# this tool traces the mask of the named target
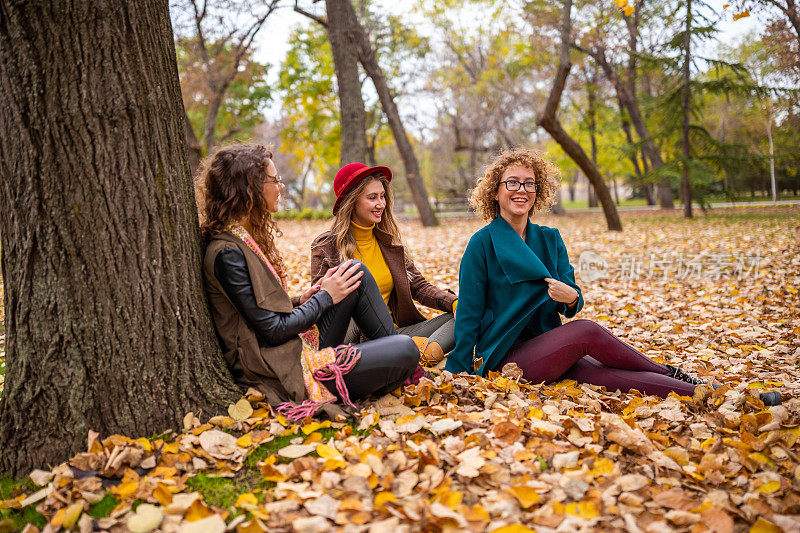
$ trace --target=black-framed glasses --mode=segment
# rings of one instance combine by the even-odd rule
[[[525,192],[532,193],[536,193],[536,183],[533,181],[529,181],[521,182],[515,179],[504,180],[498,183],[505,184],[506,189],[510,192],[514,192],[519,191],[521,187],[524,187]]]
[[[281,183],[282,179],[281,175],[269,176],[271,175],[267,175],[263,178],[263,182],[264,184],[271,183]]]

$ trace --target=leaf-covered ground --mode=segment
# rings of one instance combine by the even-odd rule
[[[130,531],[326,531],[340,528],[346,531],[709,531],[800,532],[800,297],[800,212],[794,208],[727,212],[686,221],[677,216],[624,216],[625,232],[609,234],[598,216],[543,217],[536,222],[559,227],[576,268],[580,258],[605,267],[606,277],[590,281],[580,278],[587,304],[578,317],[594,319],[643,352],[724,385],[715,391],[701,386],[693,398],[673,396],[665,400],[636,393],[611,392],[572,382],[544,385],[523,383],[511,372],[482,379],[433,371],[434,379],[363,405],[362,417],[354,422],[317,422],[294,425],[272,416],[256,393],[231,408],[228,416],[205,421],[188,414],[181,434],[152,438],[88,436],[87,451],[49,471],[35,471],[28,482],[5,480],[0,487],[0,529],[30,528]],[[458,261],[469,237],[481,224],[476,220],[459,220],[430,231],[410,222],[402,225],[406,244],[421,271],[438,286],[456,289]],[[307,286],[308,244],[327,223],[282,223],[281,249],[291,268],[294,293]],[[756,396],[766,389],[783,393],[784,405],[765,409]]]

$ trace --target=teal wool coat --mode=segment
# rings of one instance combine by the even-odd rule
[[[445,369],[454,373],[473,371],[473,358],[484,358],[477,373],[482,375],[487,370],[495,370],[526,326],[533,337],[561,325],[559,313],[570,319],[583,307],[583,297],[574,277],[574,269],[570,264],[566,248],[558,230],[528,222],[525,241],[503,218],[499,216],[472,236],[462,257],[459,274],[459,301],[455,323],[455,347],[449,354]],[[564,303],[556,302],[549,297],[545,277],[557,279],[576,289],[580,295],[577,305],[569,310]]]

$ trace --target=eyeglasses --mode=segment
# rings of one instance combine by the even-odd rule
[[[507,191],[512,192],[520,191],[520,187],[524,187],[525,192],[532,193],[537,191],[536,184],[534,181],[529,181],[521,182],[515,179],[509,179],[509,180],[498,182],[505,185]]]
[[[264,185],[265,184],[270,183],[281,183],[283,178],[279,175],[272,176],[268,175],[267,174],[263,180]],[[266,179],[268,178],[273,178],[271,179]]]

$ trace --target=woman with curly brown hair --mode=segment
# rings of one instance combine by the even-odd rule
[[[332,210],[335,216],[332,228],[317,237],[311,245],[311,277],[315,282],[332,266],[346,259],[357,259],[363,262],[375,278],[384,302],[400,332],[412,336],[419,342],[425,364],[436,364],[454,346],[453,327],[457,298],[452,292],[441,290],[429,283],[414,265],[401,241],[400,233],[393,211],[393,199],[390,184],[392,174],[388,166],[369,167],[361,163],[351,163],[339,169],[334,180],[335,204]],[[416,309],[415,302],[444,312],[428,320]],[[353,328],[348,338],[357,338],[358,332]]]
[[[258,388],[266,395],[268,402],[290,418],[296,419],[312,415],[322,408],[330,415],[343,413],[334,403],[339,401],[354,408],[350,400],[388,393],[409,378],[418,366],[419,352],[410,337],[397,334],[374,279],[359,261],[346,261],[327,270],[316,283],[299,297],[290,298],[285,291],[285,266],[273,241],[278,231],[270,215],[278,210],[279,197],[284,188],[269,151],[261,145],[237,144],[221,148],[205,161],[198,179],[198,191],[202,230],[208,243],[204,260],[204,276],[213,320],[224,350],[225,359],[238,384]],[[371,341],[353,346],[341,345],[352,318]]]
[[[532,382],[550,382],[564,379],[604,386],[609,390],[635,389],[664,397],[670,392],[691,396],[696,385],[703,382],[677,368],[655,362],[622,341],[597,323],[587,320],[576,320],[562,325],[559,313],[570,319],[583,308],[583,297],[574,277],[565,245],[557,229],[530,223],[530,216],[552,204],[558,189],[559,169],[537,152],[527,148],[502,153],[490,163],[471,195],[470,203],[488,224],[472,236],[462,258],[459,276],[460,303],[455,322],[456,344],[444,367],[453,373],[473,371],[473,361],[483,359],[476,373],[502,369],[506,363],[516,363],[522,370],[524,378]]]

